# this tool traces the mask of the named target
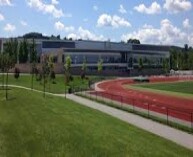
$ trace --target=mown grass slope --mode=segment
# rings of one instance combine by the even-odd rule
[[[9,92],[9,100],[5,101],[3,97],[4,95],[3,90],[0,90],[0,156],[13,157],[19,156],[32,157],[30,156],[39,157],[59,157],[70,156],[75,157],[108,156],[110,157],[115,156],[120,157],[124,156],[137,157],[147,157],[154,156],[164,157],[168,156],[177,157],[193,156],[193,151],[188,150],[176,144],[142,130],[98,111],[87,108],[71,101],[63,98],[47,95],[45,100],[40,93],[38,93],[21,89],[12,88]]]

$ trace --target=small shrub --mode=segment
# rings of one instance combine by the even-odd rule
[[[53,71],[51,71],[50,78],[51,79],[53,84],[55,84],[55,81],[54,81],[56,77],[55,74],[55,72]]]
[[[83,70],[81,73],[81,78],[82,80],[85,79],[85,72]]]
[[[18,79],[20,75],[20,71],[19,68],[15,68],[14,73],[15,80],[16,79]]]
[[[72,81],[74,80],[73,76],[71,75],[70,74],[69,80]]]

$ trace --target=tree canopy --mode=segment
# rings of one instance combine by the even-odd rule
[[[126,43],[139,44],[140,44],[140,40],[136,39],[130,39],[126,41],[128,42]]]

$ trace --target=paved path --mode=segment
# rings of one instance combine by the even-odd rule
[[[153,121],[139,116],[134,114],[130,113],[111,107],[89,100],[85,98],[80,97],[72,94],[67,94],[66,96],[67,98],[80,104],[100,111],[117,118],[142,129],[157,135],[174,142],[189,149],[193,150],[193,135],[187,133],[170,127]],[[11,85],[10,86],[18,88],[24,88],[22,89],[32,90],[29,88],[19,86]],[[65,95],[63,94],[58,94],[46,93],[56,96],[65,97]],[[34,90],[32,91],[40,92],[42,91]]]
[[[72,100],[85,106],[101,111],[107,114],[117,118],[126,122],[133,125],[152,133],[157,135],[174,142],[180,145],[190,149],[193,150],[193,135],[187,133],[170,127],[153,121],[139,116],[134,114],[123,111],[95,102],[72,94],[69,94],[68,93],[67,98]],[[56,94],[59,96],[63,96],[64,98],[64,95]]]

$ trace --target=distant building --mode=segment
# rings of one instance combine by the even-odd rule
[[[68,41],[62,42],[42,41],[42,51],[44,54],[48,54],[53,56],[56,63],[60,64],[64,64],[66,56],[70,55],[72,62],[72,67],[75,71],[80,72],[82,65],[83,61],[86,60],[88,73],[93,74],[97,73],[97,64],[100,58],[103,60],[103,73],[106,75],[124,75],[128,76],[136,75],[140,74],[138,67],[139,67],[139,59],[142,58],[143,62],[144,69],[142,75],[151,74],[159,74],[163,73],[162,66],[164,58],[169,58],[170,54],[169,52],[170,46],[151,45],[122,43],[109,42],[87,41],[82,40],[80,41]]]
[[[96,41],[76,40],[78,41],[64,40],[55,40],[39,39],[35,39],[36,45],[36,49],[39,55],[39,56],[43,55],[52,55],[57,66],[57,72],[59,73],[63,72],[63,66],[65,61],[65,57],[69,55],[72,60],[72,70],[71,68],[72,73],[79,74],[81,71],[82,64],[84,60],[86,60],[87,68],[87,73],[92,74],[97,74],[97,64],[100,58],[103,60],[103,75],[109,75],[130,76],[142,74],[144,75],[153,74],[159,74],[163,73],[162,65],[165,58],[169,58],[170,54],[169,51],[172,46],[154,45],[139,44],[125,43],[121,42],[119,43],[107,41],[106,42]],[[0,49],[2,52],[4,47],[7,39],[0,39]],[[143,73],[139,71],[139,59],[141,58],[143,62]],[[23,39],[19,37],[18,41],[22,41]],[[33,40],[29,39],[27,40],[30,42]]]

